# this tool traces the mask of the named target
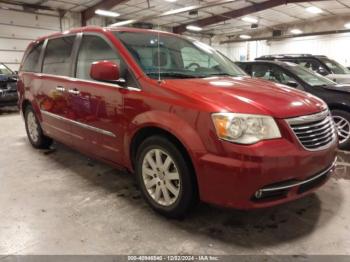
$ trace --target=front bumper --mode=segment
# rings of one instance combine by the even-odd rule
[[[285,181],[271,185],[266,186],[262,188],[255,192],[254,196],[252,198],[253,201],[267,201],[275,199],[282,198],[286,197],[292,190],[297,189],[298,194],[304,193],[322,184],[326,181],[333,172],[335,168],[336,162],[336,158],[331,165],[324,170],[317,174],[313,176],[301,181],[297,180],[291,180]]]
[[[197,165],[197,169],[200,197],[202,201],[225,207],[243,209],[248,209],[268,207],[283,203],[302,197],[312,192],[327,181],[333,170],[336,157],[337,142],[335,141],[327,148],[323,150],[311,152],[304,149],[297,144],[283,138],[274,140],[263,141],[254,145],[248,146],[241,146],[226,142],[221,142],[226,156],[221,156],[213,154],[206,154],[201,157]]]
[[[13,106],[17,105],[18,97],[18,96],[17,92],[10,92],[6,90],[0,90],[0,106]]]

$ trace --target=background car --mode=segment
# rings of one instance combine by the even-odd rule
[[[334,60],[328,58],[328,57],[321,55],[301,54],[289,55],[284,54],[280,55],[268,55],[257,58],[254,60],[277,60],[293,62],[324,76],[325,76],[335,82],[340,83],[350,83],[350,70],[344,66],[340,64]]]
[[[340,85],[318,74],[312,72],[299,65],[290,62],[276,61],[264,61],[247,62],[235,62],[239,66],[254,78],[261,78],[293,87],[310,93],[324,100],[328,105],[331,111],[338,130],[339,142],[339,147],[342,149],[350,149],[350,85]]]
[[[16,105],[18,100],[17,89],[17,74],[4,64],[0,62],[0,107],[5,106],[12,106]]]

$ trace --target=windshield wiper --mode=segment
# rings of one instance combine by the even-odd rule
[[[329,84],[320,84],[316,85],[313,85],[313,87],[319,87],[332,86]]]
[[[157,76],[159,73],[161,77],[168,77],[185,78],[196,78],[200,77],[196,75],[183,74],[185,73],[177,72],[163,72],[151,71],[153,72],[148,72],[145,74],[149,75],[153,75]]]
[[[231,75],[233,74],[223,73],[215,73],[211,74],[201,76],[204,77],[219,76],[227,76],[231,77],[244,76],[243,74]]]

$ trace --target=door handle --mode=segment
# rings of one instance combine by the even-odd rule
[[[75,88],[76,89],[70,89],[69,88],[68,93],[74,95],[79,95],[80,93],[80,91],[79,90]]]
[[[61,86],[57,86],[56,89],[57,91],[61,92],[65,92],[65,88]]]

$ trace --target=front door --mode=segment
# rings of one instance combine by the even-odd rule
[[[118,53],[108,41],[100,35],[92,34],[84,34],[82,38],[77,56],[76,69],[76,80],[69,87],[68,93],[70,109],[72,113],[71,117],[75,121],[72,127],[72,133],[83,136],[83,141],[76,139],[73,142],[74,146],[82,150],[93,154],[100,158],[119,163],[121,163],[123,155],[123,143],[124,129],[122,124],[123,108],[123,94],[126,90],[121,86],[116,83],[109,83],[94,81],[90,76],[90,70],[92,62],[105,60],[112,61],[118,64],[122,75],[125,67]]]

